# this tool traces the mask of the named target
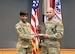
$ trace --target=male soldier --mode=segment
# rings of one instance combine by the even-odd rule
[[[17,54],[31,54],[32,48],[30,47],[32,47],[31,43],[31,39],[35,38],[33,37],[35,36],[31,35],[31,34],[30,30],[31,32],[30,27],[30,23],[27,22],[28,14],[29,13],[25,10],[21,10],[20,13],[20,18],[21,20],[17,23],[15,27],[17,31],[18,37],[17,50]]]
[[[64,31],[62,22],[59,20],[54,18],[54,12],[53,8],[49,7],[47,10],[46,15],[48,18],[45,22],[46,30],[46,34],[44,36],[44,41],[45,42],[41,43],[42,47],[41,50],[41,54],[60,54],[60,42],[59,42],[63,35],[63,33]]]

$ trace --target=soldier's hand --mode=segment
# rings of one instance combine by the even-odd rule
[[[33,35],[36,37],[39,37],[39,35],[37,34]]]
[[[46,34],[42,37],[47,38],[48,38],[48,34]]]
[[[35,37],[39,37],[38,34],[31,34],[33,35],[33,40]]]

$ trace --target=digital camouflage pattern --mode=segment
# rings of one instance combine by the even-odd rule
[[[44,42],[41,43],[42,47],[41,50],[42,48],[41,53],[42,54],[60,54],[60,40],[63,36],[64,30],[62,22],[54,18],[50,19],[52,20],[46,20],[45,22],[46,30],[46,34],[50,35],[47,37],[49,38],[44,38]]]
[[[31,54],[32,50],[31,38],[32,40],[34,37],[35,36],[31,35],[30,24],[28,22],[24,23],[21,21],[17,23],[15,27],[18,35],[18,42],[16,48],[17,46],[17,54]]]

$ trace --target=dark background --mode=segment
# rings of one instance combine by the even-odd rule
[[[31,17],[30,19],[32,4],[32,0],[0,0],[0,48],[15,48],[16,46],[17,40],[17,36],[15,28],[15,24],[20,20],[19,17],[19,11],[22,9],[26,9],[27,10],[29,14],[29,19],[28,20],[30,23]],[[61,41],[61,48],[75,48],[75,8],[74,3],[75,5],[75,0],[61,0],[62,10],[62,15],[64,27],[65,31],[64,30],[64,35]],[[40,23],[44,22],[43,21],[42,5],[42,0],[40,0]]]

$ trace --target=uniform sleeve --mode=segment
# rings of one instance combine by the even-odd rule
[[[64,32],[64,28],[62,22],[59,22],[56,27],[56,29],[55,27],[56,31],[55,34],[47,36],[49,37],[47,38],[56,39],[61,39],[63,36]]]
[[[34,37],[34,36],[30,34],[26,34],[20,25],[17,25],[15,26],[18,36],[23,39],[33,39]]]

